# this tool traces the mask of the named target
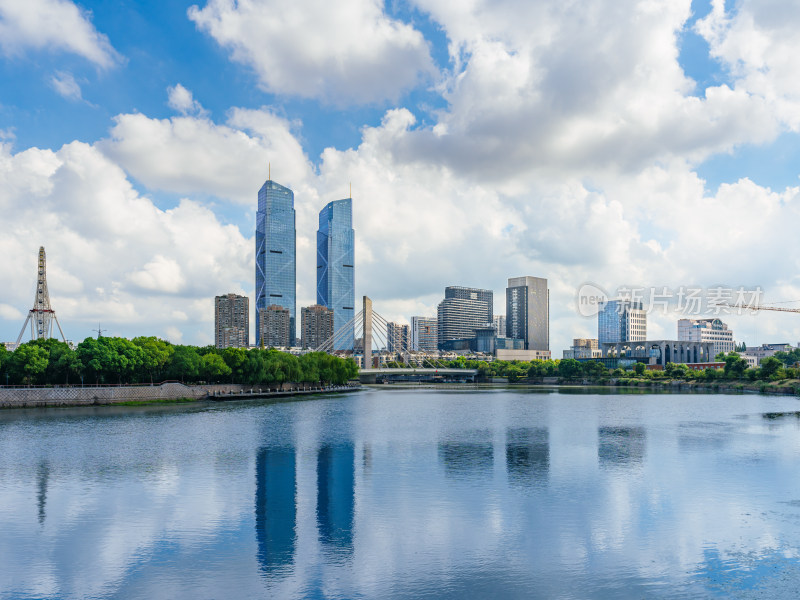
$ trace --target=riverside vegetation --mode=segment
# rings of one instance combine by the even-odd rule
[[[0,343],[0,384],[26,385],[137,384],[176,380],[186,383],[233,383],[274,386],[286,383],[343,384],[357,376],[358,368],[354,361],[319,352],[313,352],[298,356],[276,350],[232,348],[221,350],[212,346],[198,347],[173,344],[155,337],[138,337],[131,340],[117,337],[86,338],[72,350],[66,343],[53,339],[38,339],[21,345],[11,353]]]
[[[636,363],[626,370],[621,368],[610,370],[598,361],[578,361],[573,359],[521,361],[480,361],[461,358],[437,364],[444,367],[477,369],[479,378],[486,379],[496,377],[507,378],[510,383],[538,382],[545,377],[555,377],[562,383],[588,382],[593,384],[640,385],[655,385],[672,381],[679,381],[716,388],[753,389],[764,391],[775,388],[800,394],[800,370],[796,366],[800,360],[800,349],[795,349],[791,352],[779,352],[774,356],[762,360],[759,368],[749,368],[746,360],[735,352],[717,355],[716,360],[725,363],[724,369],[693,370],[683,364],[669,363],[663,371],[647,370],[643,363]],[[405,367],[402,363],[391,362],[386,366]],[[431,363],[422,366],[438,366]]]
[[[16,385],[123,384],[150,383],[176,379],[185,383],[235,383],[261,385],[279,385],[283,383],[343,384],[357,376],[358,368],[354,360],[317,352],[297,356],[276,350],[231,348],[221,350],[212,346],[198,347],[173,344],[155,337],[137,337],[132,340],[114,337],[86,338],[73,350],[66,344],[54,339],[30,341],[10,353],[0,344],[0,382]],[[554,377],[562,383],[580,383],[628,385],[655,385],[671,381],[680,381],[713,387],[766,390],[773,387],[800,393],[800,369],[793,366],[800,362],[800,348],[788,353],[782,352],[763,360],[758,368],[749,368],[747,362],[737,352],[717,356],[717,360],[725,363],[724,369],[692,370],[681,364],[669,363],[664,371],[650,371],[640,362],[625,370],[618,368],[611,371],[598,361],[578,361],[573,359],[521,361],[486,361],[470,360],[463,357],[450,361],[425,362],[424,367],[477,369],[479,379],[505,378],[511,383],[531,383]],[[388,367],[409,367],[403,363],[388,362]]]

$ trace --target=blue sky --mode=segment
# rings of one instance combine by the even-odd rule
[[[496,0],[459,6],[438,0],[384,2],[344,0],[333,7],[316,0],[225,2],[72,2],[68,0],[0,0],[0,208],[5,218],[0,248],[13,259],[0,268],[0,339],[15,339],[32,292],[35,250],[43,244],[51,261],[51,294],[70,338],[81,340],[102,320],[117,335],[155,334],[192,343],[210,342],[211,297],[230,291],[252,293],[252,240],[256,193],[271,162],[273,178],[295,189],[298,214],[298,304],[313,303],[313,242],[317,211],[328,201],[345,196],[352,181],[357,241],[357,294],[370,294],[392,320],[433,313],[446,284],[495,289],[495,305],[502,308],[505,280],[525,273],[551,280],[553,349],[557,356],[573,337],[593,334],[596,325],[575,313],[574,290],[588,280],[612,289],[622,285],[761,284],[774,302],[800,299],[797,259],[772,263],[770,255],[796,256],[800,94],[793,67],[800,13],[789,1],[599,2],[582,10],[553,1]],[[749,342],[800,339],[800,326],[790,316],[765,315],[753,334],[752,317],[732,318]],[[676,315],[651,316],[653,336],[671,337]]]

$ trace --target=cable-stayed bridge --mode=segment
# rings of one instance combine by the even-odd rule
[[[356,338],[360,332],[364,359],[359,376],[362,382],[373,382],[380,377],[400,377],[409,378],[433,377],[452,378],[463,380],[474,380],[478,370],[472,369],[458,369],[447,366],[437,354],[414,349],[407,335],[390,341],[389,322],[373,309],[371,299],[364,295],[362,309],[355,316],[315,349],[315,351],[334,353],[334,349],[338,343],[356,333]],[[376,349],[385,348],[406,364],[408,368],[389,368],[374,364],[372,353],[373,345]]]

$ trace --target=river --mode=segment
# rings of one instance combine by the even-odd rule
[[[566,389],[411,389],[386,386],[354,393],[280,402],[246,402],[150,407],[107,407],[0,411],[0,599],[65,598],[344,598],[795,598],[800,581],[800,399],[788,397],[593,391]]]

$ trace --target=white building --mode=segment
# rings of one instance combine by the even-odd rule
[[[735,348],[732,330],[718,318],[695,319],[684,318],[678,321],[678,341],[703,342],[710,342],[714,343],[713,350],[715,356],[721,352],[726,353],[733,352]]]

